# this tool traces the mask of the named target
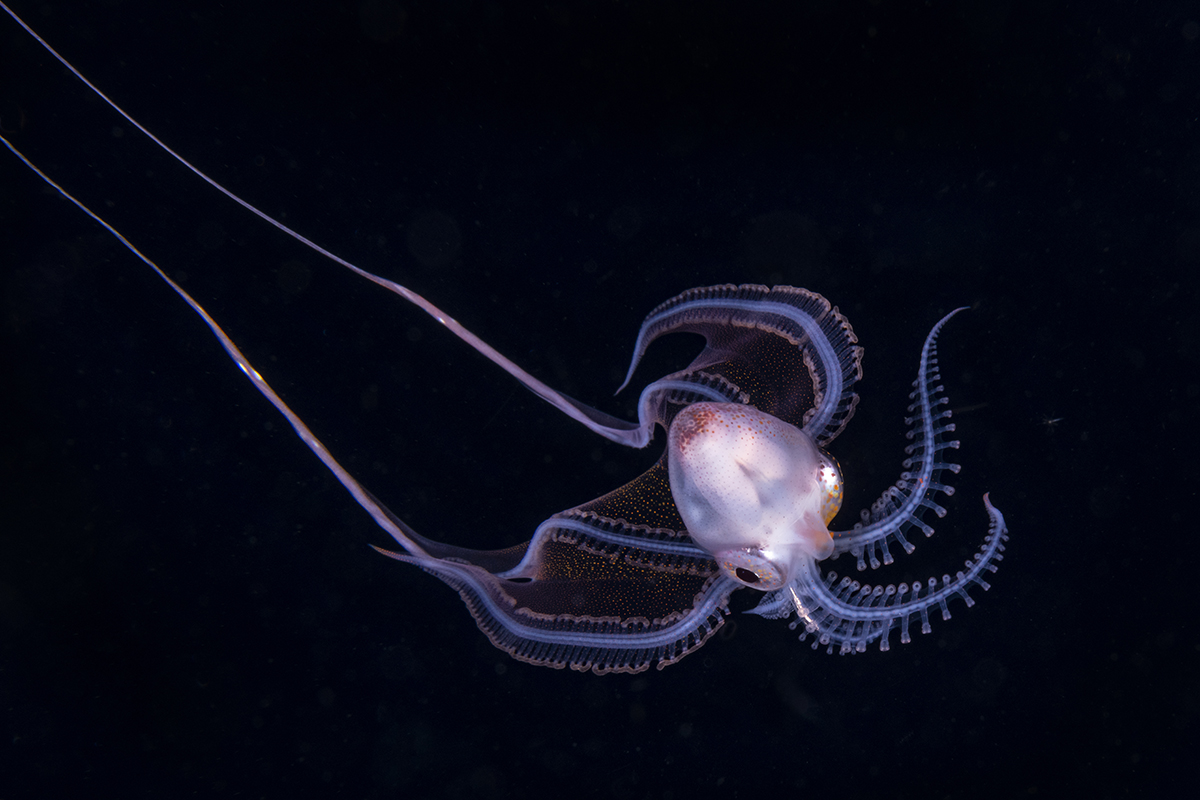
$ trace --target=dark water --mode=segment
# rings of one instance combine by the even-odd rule
[[[702,650],[663,672],[605,678],[524,666],[491,647],[451,591],[430,576],[371,553],[387,540],[232,366],[196,318],[150,272],[9,157],[0,158],[4,374],[0,552],[0,797],[54,794],[372,797],[670,797],[821,793],[861,797],[1141,796],[1173,786],[1197,745],[1194,522],[1197,371],[1196,271],[1200,263],[1200,9],[1193,4],[807,3],[783,13],[773,4],[499,4],[113,2],[14,2],[16,10],[134,115],[226,185],[339,254],[421,291],[536,375],[585,402],[631,417],[635,391],[614,399],[642,315],[682,289],[724,281],[798,284],[826,294],[851,320],[867,353],[860,411],[833,449],[849,481],[847,520],[899,475],[905,398],[925,331],[951,307],[972,305],[942,337],[944,381],[957,414],[963,471],[937,535],[884,579],[897,581],[955,570],[984,536],[983,491],[1006,513],[1013,536],[992,590],[910,645],[848,658],[810,651],[781,623],[741,615]],[[390,507],[426,535],[478,548],[525,540],[542,519],[632,479],[659,452],[624,452],[559,415],[411,308],[272,232],[171,163],[3,19],[0,23],[0,123],[31,158],[104,215],[196,295],[343,462]],[[650,358],[643,382],[690,356],[687,339]]]

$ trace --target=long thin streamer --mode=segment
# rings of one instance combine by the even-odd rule
[[[425,312],[474,349],[502,368],[536,394],[572,418],[610,440],[630,446],[642,447],[649,441],[648,426],[622,421],[584,405],[549,387],[504,356],[421,295],[404,286],[363,269],[329,251],[241,198],[210,177],[170,147],[117,104],[87,78],[1,0],[0,7],[60,63],[122,117],[190,171],[228,198],[266,222],[325,257],[407,300]],[[135,249],[114,230],[89,211],[87,213],[106,227],[136,253]],[[49,182],[47,177],[22,156],[23,161]],[[80,207],[86,209],[55,184],[56,188]],[[20,155],[6,140],[9,149]]]
[[[220,342],[230,357],[260,392],[288,421],[301,439],[318,458],[329,468],[355,499],[381,527],[388,531],[405,550],[414,555],[427,556],[425,550],[409,537],[391,518],[389,514],[332,455],[300,417],[296,415],[255,368],[221,327],[197,301],[160,269],[158,265],[142,253],[118,231],[64,189],[30,161],[0,133],[0,142],[29,168],[60,194],[103,227],[139,259],[153,269],[201,318]]]

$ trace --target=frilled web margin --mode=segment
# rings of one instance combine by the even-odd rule
[[[505,582],[472,565],[415,558],[398,553],[380,551],[393,558],[413,564],[434,575],[458,592],[479,626],[495,646],[524,662],[560,669],[566,667],[602,675],[610,673],[639,673],[656,664],[660,670],[700,648],[725,622],[729,594],[741,585],[721,575],[714,575],[697,595],[695,604],[690,609],[658,619],[539,614],[518,606],[500,585]]]

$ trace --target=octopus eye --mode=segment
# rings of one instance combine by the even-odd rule
[[[818,466],[817,477],[821,493],[821,506],[820,515],[827,526],[840,509],[843,499],[843,485],[840,471],[836,462],[832,457],[826,455],[822,463]]]
[[[746,584],[757,584],[761,578],[755,573],[742,567],[735,568],[735,576]]]
[[[764,591],[771,591],[782,587],[787,581],[787,571],[786,566],[774,562],[762,554],[757,548],[741,548],[728,550],[717,553],[715,557],[718,563],[727,574],[748,587]]]

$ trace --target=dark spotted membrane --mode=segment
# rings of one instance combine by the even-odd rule
[[[638,479],[600,498],[555,515],[540,526],[529,543],[508,550],[483,553],[434,543],[405,528],[432,559],[392,552],[387,554],[419,566],[456,588],[481,627],[497,646],[526,662],[598,672],[639,672],[653,663],[666,667],[702,645],[723,623],[730,593],[742,585],[722,576],[710,554],[690,541],[671,496],[665,455]],[[858,397],[850,390],[861,375],[861,353],[848,322],[820,295],[797,288],[729,285],[690,290],[654,309],[642,326],[630,375],[652,339],[675,331],[703,334],[707,345],[687,368],[653,383],[642,393],[639,426],[649,433],[655,423],[667,428],[682,407],[703,400],[749,404],[799,426],[807,420],[823,441],[831,440],[851,416]]]

